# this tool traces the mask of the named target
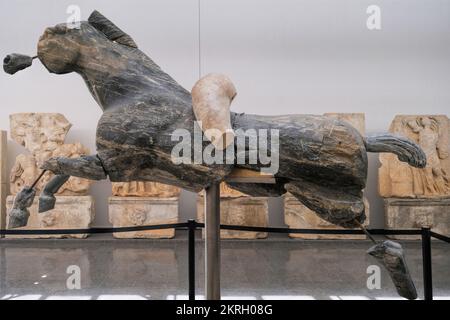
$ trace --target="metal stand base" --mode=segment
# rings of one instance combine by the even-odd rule
[[[207,300],[220,300],[221,296],[220,291],[220,187],[218,183],[215,183],[205,189],[205,250],[205,294]]]

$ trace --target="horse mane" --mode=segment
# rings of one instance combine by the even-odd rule
[[[95,9],[88,18],[88,22],[95,28],[104,34],[110,40],[126,46],[134,48],[138,48],[137,44],[136,44],[132,38],[99,12]]]

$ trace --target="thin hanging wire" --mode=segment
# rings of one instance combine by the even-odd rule
[[[202,78],[201,77],[202,72],[201,71],[201,0],[198,0],[198,79]]]

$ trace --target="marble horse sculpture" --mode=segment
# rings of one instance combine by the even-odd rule
[[[87,22],[81,22],[79,28],[70,28],[66,23],[47,28],[39,40],[37,56],[33,58],[18,54],[11,54],[4,59],[4,70],[12,74],[31,65],[34,58],[38,58],[51,73],[60,74],[76,72],[83,78],[90,92],[103,111],[98,123],[96,136],[97,154],[75,158],[51,158],[43,163],[42,169],[51,171],[56,175],[48,184],[39,198],[39,212],[53,209],[55,202],[54,194],[71,175],[94,180],[109,179],[114,182],[151,181],[177,186],[197,193],[211,184],[223,181],[237,168],[259,172],[264,165],[259,161],[255,164],[232,162],[207,164],[194,162],[174,163],[170,153],[178,142],[170,138],[176,129],[184,129],[193,134],[200,119],[206,128],[215,127],[224,134],[215,139],[205,134],[217,149],[227,149],[240,133],[252,129],[279,130],[279,167],[272,184],[248,183],[231,183],[233,188],[253,196],[279,196],[288,191],[325,220],[344,227],[357,227],[366,220],[362,191],[365,187],[367,174],[367,152],[387,152],[396,154],[400,160],[420,169],[426,165],[426,157],[420,148],[408,139],[388,134],[364,138],[349,124],[328,117],[309,115],[263,116],[229,112],[229,106],[236,93],[233,85],[224,75],[208,75],[196,84],[191,95],[138,48],[134,40],[97,11],[93,11]],[[406,282],[397,281],[396,286],[403,296],[415,298],[414,284],[409,283],[407,270],[400,270],[404,266],[403,256],[395,255],[396,245],[384,244],[375,249],[373,255],[385,257],[394,251],[394,270],[405,276]],[[24,226],[27,222],[27,209],[36,193],[30,186],[17,195],[13,209],[10,213],[10,227]],[[247,146],[246,156],[256,151]],[[201,149],[212,144],[208,141],[204,141]],[[403,285],[403,295],[398,285]]]

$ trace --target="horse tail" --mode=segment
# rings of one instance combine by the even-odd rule
[[[367,152],[371,152],[380,153],[380,152],[393,153],[397,155],[399,160],[403,162],[406,162],[410,165],[417,168],[424,168],[426,165],[426,156],[423,150],[415,143],[407,138],[391,134],[383,134],[379,135],[374,135],[364,138],[365,147]]]

